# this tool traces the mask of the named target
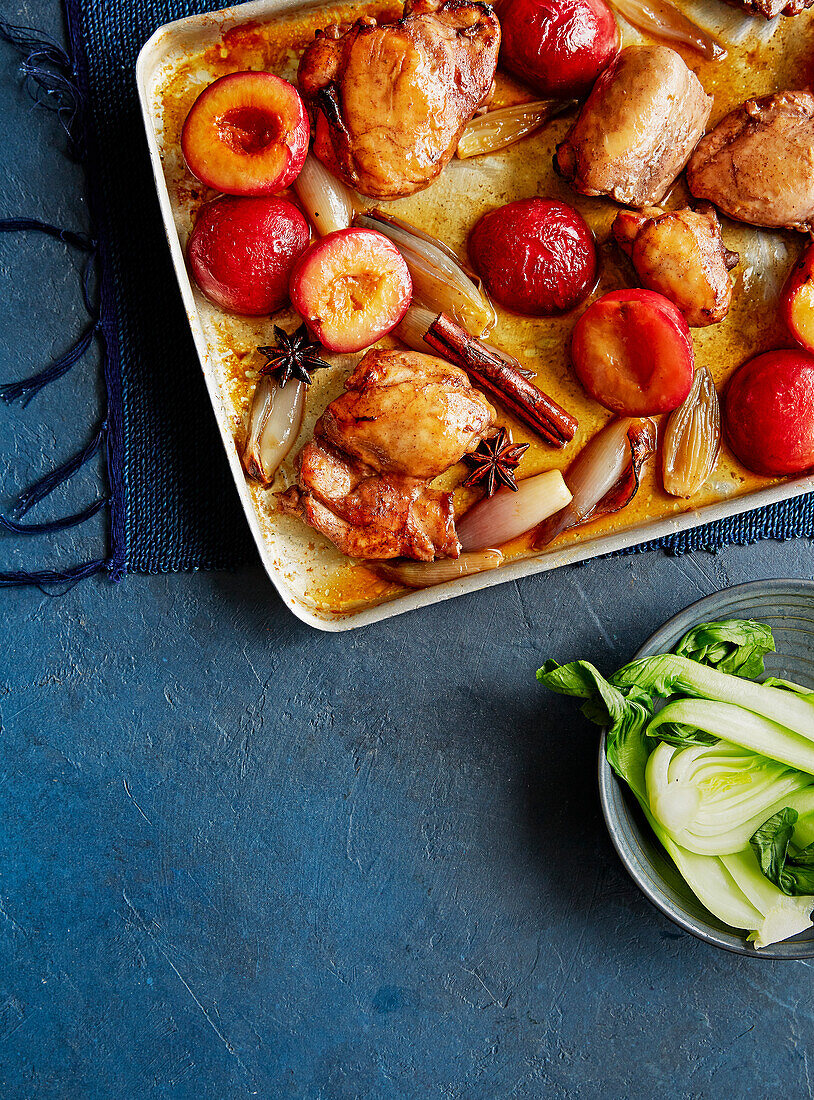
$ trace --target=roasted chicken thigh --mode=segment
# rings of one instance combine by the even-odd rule
[[[788,16],[792,16],[800,14],[811,6],[814,0],[728,0],[732,5],[741,8],[751,15],[760,15],[767,19],[772,19],[781,14]]]
[[[625,205],[639,208],[660,202],[685,165],[706,126],[713,101],[677,52],[662,45],[627,46],[598,78],[571,131],[557,149],[555,167],[579,193],[590,196],[605,195]]]
[[[282,510],[300,516],[352,557],[380,559],[405,556],[428,561],[437,556],[457,557],[461,550],[455,533],[452,494],[429,489],[427,481],[456,463],[491,431],[497,414],[486,398],[471,386],[465,372],[435,357],[413,352],[373,349],[367,353],[346,383],[346,392],[331,403],[317,422],[314,438],[298,456],[298,484],[280,497]]]
[[[690,326],[701,327],[720,322],[728,313],[732,296],[732,285],[728,272],[738,263],[738,254],[725,249],[721,236],[720,223],[711,204],[702,203],[695,210],[688,208],[667,212],[654,207],[638,212],[628,210],[620,211],[613,224],[613,234],[620,247],[630,257],[639,280],[644,287],[662,294],[679,308]]]
[[[362,194],[381,199],[393,199],[422,190],[435,179],[454,154],[465,125],[491,96],[500,38],[500,25],[489,4],[460,0],[406,0],[403,18],[393,24],[378,25],[373,17],[363,17],[351,26],[339,25],[322,30],[300,60],[298,84],[315,122],[314,153],[329,169]]]
[[[731,218],[758,226],[790,228],[805,232],[814,229],[814,96],[807,91],[779,93],[748,101],[724,117],[713,130],[700,141],[687,166],[687,183],[693,195],[710,201]]]

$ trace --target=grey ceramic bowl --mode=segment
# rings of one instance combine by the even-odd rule
[[[603,732],[599,757],[599,786],[603,812],[613,844],[630,875],[651,903],[681,928],[708,943],[739,954],[772,959],[798,959],[814,957],[814,928],[787,941],[758,950],[747,943],[744,935],[732,930],[709,913],[690,891],[649,828],[631,792],[615,777],[605,757],[605,736]],[[791,579],[750,582],[721,591],[693,604],[663,625],[635,654],[637,658],[671,650],[682,635],[696,623],[734,618],[749,618],[771,625],[778,652],[767,656],[766,667],[772,673],[814,687],[814,582]]]

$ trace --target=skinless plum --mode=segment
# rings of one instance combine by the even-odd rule
[[[503,307],[516,313],[534,316],[552,316],[571,310],[594,288],[597,275],[596,249],[591,231],[580,214],[565,203],[539,198],[530,198],[509,203],[483,216],[470,235],[468,249],[471,261],[493,298]]]
[[[743,465],[754,472],[771,476],[779,476],[800,473],[814,467],[814,356],[798,350],[778,350],[764,353],[744,363],[733,375],[726,390],[724,404],[724,425],[730,446]]]
[[[301,315],[316,338],[330,351],[350,353],[369,347],[398,324],[409,306],[412,294],[412,283],[408,268],[399,250],[383,235],[370,229],[348,228],[329,234],[314,243],[296,264],[290,278],[290,295],[293,306]]]
[[[280,198],[248,198],[224,196],[205,204],[200,211],[188,244],[188,260],[193,275],[201,291],[212,301],[223,309],[246,315],[266,315],[279,309],[287,303],[290,273],[296,261],[309,245],[310,230],[304,216],[292,203]]]
[[[797,264],[792,268],[781,295],[781,315],[789,330],[796,341],[809,352],[814,352],[814,243],[807,249]]]
[[[692,384],[694,369],[693,348],[686,321],[680,311],[664,296],[648,290],[624,290],[606,294],[590,305],[575,326],[571,347],[571,358],[576,373],[585,388],[599,403],[621,415],[640,417],[671,411],[686,399]]]
[[[298,175],[307,154],[309,141],[309,122],[301,99],[295,87],[275,74],[264,72],[238,72],[221,77],[203,91],[189,112],[182,131],[181,148],[190,171],[207,186],[227,194],[250,196],[270,195],[288,187]]]
[[[597,77],[618,54],[620,46],[619,29],[613,14],[603,0],[510,0],[501,11],[502,38],[500,60],[502,66],[545,96],[582,98],[590,89]]]

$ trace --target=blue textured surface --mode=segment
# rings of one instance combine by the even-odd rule
[[[533,676],[542,657],[588,656],[606,668],[628,654],[665,618],[704,593],[759,576],[812,576],[812,546],[803,540],[668,558],[659,553],[595,562],[474,595],[344,636],[315,634],[286,613],[258,566],[237,573],[130,578],[117,588],[97,577],[56,600],[29,589],[0,593],[0,1095],[6,1100],[307,1098],[311,1100],[466,1100],[811,1096],[812,966],[741,959],[708,948],[678,931],[648,906],[625,876],[601,825],[595,781],[595,735],[568,701],[539,692]],[[22,375],[43,347],[63,350],[65,329],[83,316],[60,246],[33,240],[24,254],[0,239],[3,377]],[[76,223],[84,218],[79,172],[62,160],[52,119],[17,94],[11,52],[0,52],[5,176],[0,214],[38,211],[51,220]],[[21,412],[0,406],[0,487],[4,498],[71,453],[97,387],[90,362]],[[1,564],[52,561],[52,541],[0,537]],[[56,0],[14,0],[2,14],[60,32]],[[41,508],[46,515],[81,506],[96,492],[92,470]],[[94,532],[72,531],[57,538],[67,560],[85,560]]]

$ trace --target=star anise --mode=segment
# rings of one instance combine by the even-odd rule
[[[302,324],[295,332],[290,334],[280,327],[275,325],[276,346],[259,347],[258,351],[267,359],[267,364],[261,368],[260,373],[264,375],[276,373],[280,386],[285,385],[292,376],[307,385],[312,384],[311,372],[330,365],[316,354],[321,350],[321,345],[310,340],[306,325]]]
[[[522,456],[529,447],[528,443],[513,445],[510,432],[502,426],[495,435],[481,441],[476,451],[464,457],[473,466],[473,470],[462,484],[469,487],[482,483],[488,497],[492,496],[501,483],[513,491],[518,489],[513,471],[518,465]]]

